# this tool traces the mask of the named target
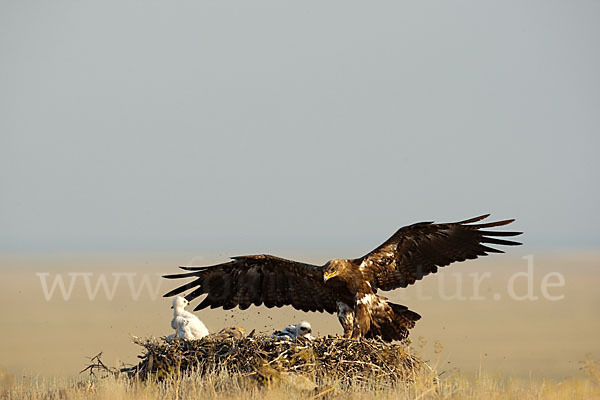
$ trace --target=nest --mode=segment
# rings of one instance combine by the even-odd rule
[[[417,357],[408,353],[408,346],[403,343],[389,343],[374,339],[353,340],[335,336],[321,337],[310,340],[303,338],[292,340],[284,340],[266,335],[244,335],[237,332],[234,334],[219,334],[198,340],[140,339],[135,337],[133,341],[145,349],[144,355],[138,356],[141,360],[137,365],[121,369],[120,372],[141,380],[152,379],[163,380],[174,376],[178,376],[183,372],[193,372],[202,375],[224,370],[228,373],[254,377],[262,382],[278,381],[281,375],[293,374],[308,378],[318,386],[334,380],[349,384],[360,382],[382,382],[391,383],[408,381],[416,370],[427,365]]]

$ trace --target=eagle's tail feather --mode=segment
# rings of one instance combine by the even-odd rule
[[[369,331],[366,335],[366,337],[374,338],[379,337],[386,341],[401,340],[407,338],[410,330],[421,317],[420,315],[410,310],[405,306],[389,302],[387,304],[390,308],[390,312],[379,315],[372,315],[371,326]]]

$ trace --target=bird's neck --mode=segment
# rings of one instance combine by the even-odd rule
[[[181,314],[185,311],[183,307],[175,307],[174,310],[174,316],[180,315]]]

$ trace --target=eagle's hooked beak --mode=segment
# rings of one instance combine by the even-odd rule
[[[324,282],[325,282],[331,278],[337,275],[337,271],[333,271],[335,272],[324,272],[323,278]]]

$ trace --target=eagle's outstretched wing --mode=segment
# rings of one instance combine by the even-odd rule
[[[208,307],[214,308],[221,307],[225,309],[231,309],[237,306],[241,309],[246,309],[252,304],[257,306],[263,304],[269,308],[290,305],[297,309],[304,311],[326,311],[332,313],[336,312],[336,300],[331,290],[325,288],[322,275],[322,267],[298,262],[268,255],[247,256],[233,257],[231,261],[218,265],[202,267],[179,267],[190,272],[163,276],[169,279],[190,277],[195,279],[187,284],[168,292],[163,296],[168,297],[194,289],[184,297],[190,301],[206,293],[206,297],[194,310],[198,310]]]
[[[438,267],[442,267],[454,262],[472,259],[492,253],[503,253],[503,251],[489,247],[485,244],[504,245],[520,245],[520,243],[495,237],[517,236],[522,232],[489,231],[484,229],[506,225],[514,221],[513,219],[487,223],[473,224],[488,217],[488,214],[459,222],[436,224],[432,222],[422,222],[400,228],[397,232],[381,245],[366,255],[352,261],[358,264],[363,274],[374,289],[389,290],[410,285],[424,276],[437,271]]]

